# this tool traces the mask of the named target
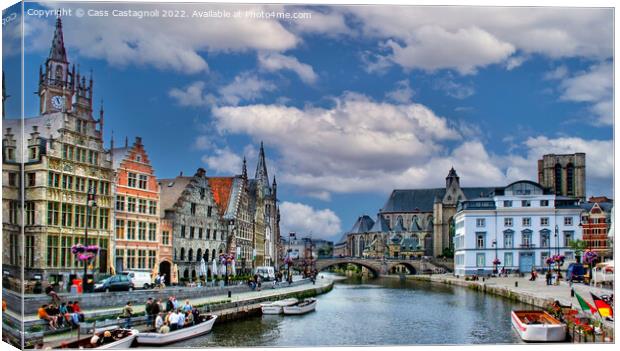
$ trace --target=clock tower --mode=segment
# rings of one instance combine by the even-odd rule
[[[70,69],[65,48],[62,27],[62,22],[59,17],[56,22],[53,40],[49,55],[45,63],[45,67],[40,67],[39,74],[39,83],[40,115],[58,112],[72,112],[85,117],[92,115],[92,96],[93,86],[92,73],[87,82],[85,77],[80,75],[79,68],[77,74],[73,64]]]

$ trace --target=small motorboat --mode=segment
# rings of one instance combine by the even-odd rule
[[[217,318],[217,315],[207,315],[205,319],[196,325],[186,327],[165,333],[151,332],[141,332],[138,336],[137,341],[139,345],[148,345],[157,346],[164,345],[196,337],[210,332]]]
[[[115,327],[110,329],[98,331],[92,335],[75,341],[61,344],[59,348],[78,349],[129,349],[139,333],[139,331],[135,329],[128,329]]]
[[[287,306],[291,306],[298,303],[298,299],[294,298],[289,298],[287,299],[281,300],[273,302],[265,303],[261,303],[261,310],[263,314],[274,315],[283,313],[283,307]]]
[[[311,311],[315,310],[317,303],[317,298],[307,298],[302,301],[297,303],[290,306],[283,306],[283,313],[286,315],[298,315],[307,313]]]
[[[538,310],[531,310],[527,311],[511,311],[511,318],[512,324],[519,334],[522,340],[528,342],[556,342],[565,341],[566,337],[566,325],[544,311]]]

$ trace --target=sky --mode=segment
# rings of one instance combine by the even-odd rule
[[[264,141],[269,175],[277,177],[282,233],[293,231],[336,241],[362,213],[375,217],[393,189],[443,187],[448,170],[454,166],[464,186],[504,186],[518,179],[537,180],[536,162],[543,154],[586,152],[587,195],[613,195],[613,9],[562,8],[391,6],[282,6],[194,4],[48,4],[26,3],[24,62],[25,116],[36,116],[39,107],[36,97],[38,69],[49,53],[55,19],[41,11],[56,8],[72,9],[72,16],[63,16],[64,38],[70,63],[79,64],[82,73],[93,71],[96,108],[103,99],[106,121],[104,136],[108,145],[113,133],[116,146],[141,135],[159,179],[194,173],[198,167],[206,168],[208,176],[239,174],[244,155],[253,176],[260,142]],[[19,65],[18,26],[4,26],[3,47],[5,65]],[[157,10],[159,17],[114,16],[114,10]],[[18,69],[6,72],[8,93],[20,90]],[[302,19],[249,18],[247,13],[289,13]],[[8,116],[19,117],[19,100],[8,98]],[[228,18],[205,17],[209,10],[231,14]],[[183,18],[163,18],[164,13],[187,16]],[[82,17],[75,16],[79,7],[85,11]]]

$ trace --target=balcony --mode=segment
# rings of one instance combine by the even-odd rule
[[[532,249],[536,247],[536,245],[531,243],[521,243],[520,246],[522,248]]]

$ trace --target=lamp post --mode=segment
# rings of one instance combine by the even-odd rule
[[[495,238],[492,243],[493,246],[495,251],[494,268],[494,274],[497,274],[497,263],[495,262],[498,262],[498,252],[497,241]]]
[[[556,255],[559,255],[559,235],[558,237],[559,228],[557,224],[555,226],[555,232],[554,234],[556,246]]]
[[[96,197],[94,189],[91,186],[88,190],[87,197],[86,211],[85,240],[84,246],[87,247],[88,245],[88,229],[91,222],[91,217],[90,215],[91,211],[91,207],[97,207],[96,201]],[[87,278],[88,260],[84,260],[84,270],[82,282],[83,292],[90,291],[89,284]]]

